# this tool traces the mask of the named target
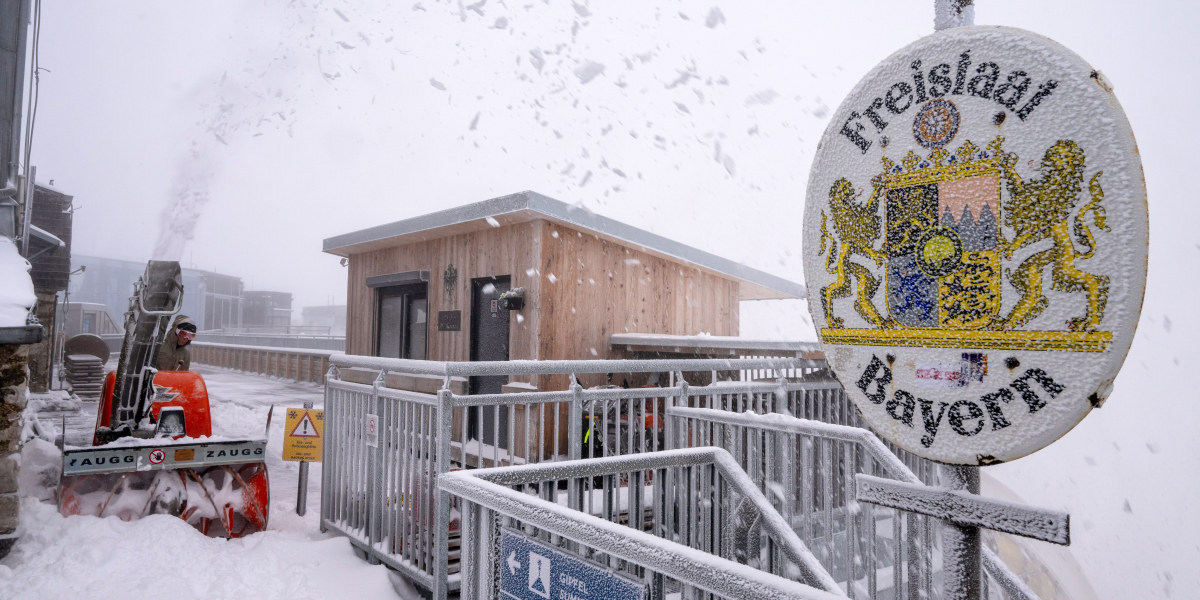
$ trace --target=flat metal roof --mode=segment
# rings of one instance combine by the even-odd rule
[[[797,356],[814,357],[822,352],[820,344],[816,342],[777,340],[763,340],[733,336],[695,336],[643,333],[622,333],[610,335],[610,346],[621,346],[633,349],[656,350],[680,353],[686,350],[696,351],[701,350],[719,350],[742,351],[749,353],[756,351],[793,353]]]
[[[803,284],[782,278],[597,214],[583,207],[570,205],[532,191],[525,191],[332,237],[324,240],[322,251],[342,257],[391,246],[401,239],[405,241],[423,241],[466,232],[542,219],[585,230],[605,238],[632,246],[662,257],[687,262],[716,273],[744,282],[740,296],[741,300],[806,298],[806,290]]]

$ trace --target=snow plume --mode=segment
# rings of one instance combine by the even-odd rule
[[[277,23],[277,32],[264,25],[258,36],[243,40],[247,47],[231,48],[237,66],[198,83],[191,96],[201,116],[196,123],[196,129],[176,167],[169,198],[160,215],[160,230],[152,257],[162,260],[180,260],[187,242],[191,240],[220,175],[227,156],[253,138],[272,133],[284,133],[290,137],[299,115],[295,104],[315,94],[306,84],[304,75],[317,76],[327,81],[338,78],[337,72],[330,73],[330,56],[356,47],[343,41],[316,35],[331,11],[344,20],[345,16],[336,9],[301,0],[276,0],[247,8],[243,18],[249,23]]]
[[[160,232],[152,255],[155,260],[181,260],[186,243],[193,238],[196,224],[210,196],[209,186],[213,178],[213,170],[211,166],[212,156],[211,152],[201,149],[199,142],[193,142],[186,158],[182,160],[177,169],[170,200],[160,215]]]

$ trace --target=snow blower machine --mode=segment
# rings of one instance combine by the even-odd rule
[[[209,399],[203,377],[192,371],[158,371],[153,367],[158,351],[170,331],[172,318],[180,311],[183,295],[180,265],[173,261],[149,261],[144,276],[136,283],[125,320],[124,339],[116,371],[107,374],[99,403],[92,447],[63,448],[63,469],[59,494],[59,511],[64,515],[116,516],[126,521],[152,514],[176,515],[211,537],[240,537],[262,530],[267,526],[269,491],[265,459],[266,439],[211,440],[212,432]]]

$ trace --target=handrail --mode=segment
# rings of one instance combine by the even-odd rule
[[[764,515],[774,513],[767,501],[743,472],[744,480],[736,476],[740,471],[731,455],[723,449],[710,447],[647,453],[636,455],[450,472],[438,477],[438,486],[445,491],[538,528],[625,560],[633,562],[717,594],[739,598],[772,598],[827,599],[844,598],[836,584],[810,553],[796,563],[803,569],[815,568],[820,584],[830,589],[824,590],[808,586],[726,559],[696,551],[684,545],[635,529],[615,524],[556,503],[532,496],[505,486],[568,477],[588,477],[629,469],[639,470],[712,463],[761,509],[767,507]],[[774,533],[790,532],[796,543],[807,551],[791,529],[780,519],[763,523]]]
[[[338,353],[330,356],[331,363],[340,368],[363,368],[417,374],[447,376],[526,375],[637,373],[683,371],[721,371],[749,369],[769,369],[822,368],[827,364],[823,360],[792,358],[667,359],[623,360],[554,360],[546,361],[524,360],[502,361],[448,362],[375,357]]]
[[[729,423],[823,437],[836,440],[860,444],[892,477],[911,483],[923,483],[872,431],[855,427],[826,423],[779,414],[735,413],[713,409],[672,406],[666,409],[667,416],[685,417],[724,424]]]
[[[236,350],[298,354],[315,355],[331,357],[339,352],[335,350],[295,347],[259,346],[244,345],[221,342],[217,342],[194,340],[190,344],[199,347],[206,347]]]
[[[722,424],[729,423],[828,438],[860,444],[889,474],[897,479],[920,485],[925,485],[894,453],[890,451],[874,433],[868,430],[848,426],[825,423],[778,414],[734,413],[712,409],[681,407],[667,407],[666,412],[667,416],[685,417]],[[983,567],[996,580],[1009,596],[1009,600],[1036,600],[1036,596],[991,549],[983,548]]]

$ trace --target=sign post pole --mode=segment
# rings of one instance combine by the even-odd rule
[[[963,525],[947,520],[943,525],[944,583],[944,597],[948,600],[965,600],[981,597],[981,538],[979,528],[973,525]],[[940,465],[940,473],[942,485],[952,490],[961,490],[973,495],[980,494],[980,480],[979,467],[959,465]]]
[[[944,578],[944,591],[946,599],[959,600],[981,597],[981,538],[979,528],[971,525],[960,525],[946,520],[943,528]],[[974,16],[973,0],[938,0],[935,6],[935,30],[974,25]],[[980,479],[978,467],[962,465],[940,465],[941,479],[944,486],[952,490],[961,490],[974,495],[980,494]]]
[[[313,409],[313,402],[305,402],[302,408],[288,408],[284,434],[284,441],[282,457],[284,461],[300,462],[299,468],[296,513],[300,516],[305,515],[306,507],[309,462],[321,462],[323,446],[324,411]]]
[[[935,0],[935,31],[956,27],[969,26],[974,25],[974,0]]]
[[[304,516],[306,512],[307,489],[309,465],[307,461],[302,460],[299,465],[298,488],[298,494],[296,506],[296,513],[300,516]],[[313,402],[304,402],[303,406],[306,410],[313,408]]]

